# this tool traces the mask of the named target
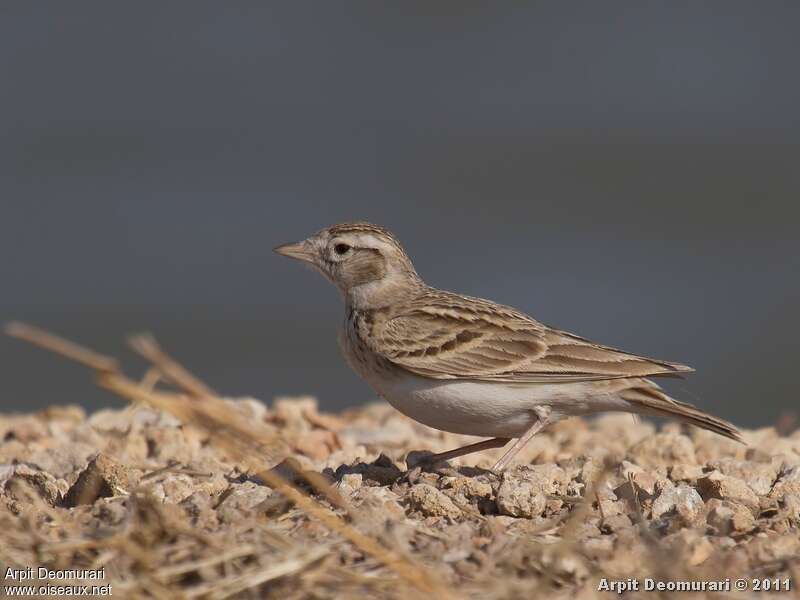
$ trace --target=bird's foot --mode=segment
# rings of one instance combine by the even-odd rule
[[[438,455],[426,450],[422,450],[420,451],[412,451],[407,454],[405,461],[409,471],[418,467],[423,468],[429,468],[438,464],[442,464],[447,461]]]

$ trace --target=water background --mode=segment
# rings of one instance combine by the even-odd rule
[[[800,79],[796,78],[800,5],[735,2],[677,5],[614,3],[527,4],[437,3],[210,3],[131,4],[38,2],[5,4],[0,15],[0,320],[25,319],[124,359],[132,375],[145,366],[125,350],[124,335],[148,329],[178,358],[220,392],[269,400],[279,394],[314,394],[329,411],[375,398],[339,358],[335,334],[344,313],[337,293],[322,277],[272,253],[271,248],[336,222],[364,218],[394,229],[430,284],[511,304],[544,321],[603,343],[692,365],[699,373],[667,387],[675,395],[744,425],[767,425],[798,406],[797,386],[800,223]],[[54,403],[79,403],[91,408],[123,402],[94,387],[84,369],[5,337],[0,340],[0,411],[28,411]]]

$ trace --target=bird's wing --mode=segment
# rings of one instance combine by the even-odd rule
[[[597,344],[574,335],[548,327],[513,309],[482,300],[441,293],[404,307],[392,317],[373,326],[367,342],[373,351],[397,366],[419,375],[435,379],[464,379],[511,382],[540,383],[571,382],[666,375],[674,375],[693,370],[683,365],[642,357]]]

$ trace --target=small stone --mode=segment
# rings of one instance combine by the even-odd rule
[[[338,488],[339,492],[344,496],[349,496],[362,487],[363,483],[363,476],[359,473],[348,473],[343,475],[339,481]]]
[[[757,514],[760,506],[759,499],[753,490],[743,481],[731,476],[724,475],[718,471],[713,471],[702,478],[698,480],[698,488],[704,499],[718,498],[716,499],[727,500],[745,505],[753,514]]]
[[[400,496],[385,487],[371,487],[365,486],[357,489],[352,498],[353,504],[356,508],[367,507],[375,509],[381,514],[393,521],[399,520],[405,518],[405,511],[400,503]]]
[[[10,465],[5,470],[7,475],[4,487],[12,498],[19,500],[24,499],[17,486],[21,483],[30,487],[50,506],[58,505],[67,489],[66,482],[62,479],[57,479],[47,472],[32,468],[24,464]]]
[[[106,497],[129,493],[135,479],[130,469],[104,454],[100,453],[94,458],[80,474],[77,480],[68,491],[63,501],[64,506],[72,507],[84,504],[93,504],[98,497]]]
[[[208,493],[198,491],[193,493],[180,502],[180,506],[185,512],[189,518],[192,525],[211,530],[215,529],[219,522],[217,515],[214,509],[214,502],[212,498]]]
[[[121,524],[130,516],[128,510],[127,499],[118,497],[113,498],[99,498],[91,508],[91,514],[101,523],[106,526],[114,527]]]
[[[606,519],[625,514],[626,510],[626,503],[622,500],[614,500],[607,498],[600,497],[600,500],[598,505],[598,509],[604,520]]]
[[[0,464],[8,464],[20,462],[32,462],[29,457],[31,456],[31,445],[18,441],[20,440],[10,439],[5,440],[0,436]],[[3,432],[0,428],[0,434]],[[36,466],[42,466],[36,463]]]
[[[518,477],[531,482],[536,485],[546,494],[556,494],[560,495],[564,494],[569,480],[564,470],[560,467],[554,464],[544,464],[542,465],[524,465],[517,468],[513,473]]]
[[[652,468],[668,464],[685,464],[692,465],[697,464],[694,447],[690,438],[682,434],[671,432],[662,432],[652,436],[648,437],[631,448],[628,454],[629,460],[645,468]]]
[[[193,480],[186,475],[170,473],[162,477],[157,481],[148,487],[154,496],[163,502],[170,504],[178,504],[193,494],[195,487]]]
[[[460,502],[465,503],[470,503],[478,500],[491,498],[493,492],[491,484],[476,477],[443,477],[440,483],[443,490]]]
[[[401,470],[385,455],[381,454],[373,463],[368,464],[363,462],[353,465],[341,465],[335,472],[335,478],[339,479],[347,473],[358,473],[362,475],[362,480],[365,485],[376,485],[383,486],[390,485],[403,475]]]
[[[242,520],[251,516],[253,510],[255,509],[273,495],[272,489],[262,486],[250,481],[246,482],[234,485],[232,489],[218,505],[216,511],[219,520],[224,523],[230,523]]]
[[[652,514],[653,518],[660,518],[665,515],[674,511],[686,525],[692,526],[699,522],[704,513],[704,502],[700,495],[694,488],[681,484],[677,486],[664,489],[659,496],[655,498],[652,508]]]
[[[306,419],[304,415],[307,411],[317,412],[317,408],[318,404],[316,398],[309,396],[300,396],[298,397],[279,397],[275,398],[272,406],[273,412],[272,418],[276,421],[292,429],[299,430],[309,430],[311,426]]]
[[[86,420],[86,412],[84,408],[78,405],[72,404],[66,404],[64,405],[52,405],[45,408],[36,413],[39,418],[52,423],[60,423],[74,425]]]
[[[151,427],[146,432],[145,437],[149,451],[149,458],[161,461],[174,461],[184,463],[190,462],[200,452],[200,438],[188,435],[184,427]]]
[[[544,486],[551,487],[548,480],[542,480],[534,477],[528,468],[517,467],[519,468],[503,473],[502,481],[497,493],[497,505],[500,513],[516,517],[533,518],[541,516],[547,505],[547,493]]]
[[[648,500],[657,494],[662,489],[673,486],[671,481],[663,477],[659,477],[627,461],[623,461],[620,470],[620,475],[624,479],[623,483],[614,489],[615,495],[619,498],[623,498],[631,502],[642,502]]]
[[[438,482],[440,488],[456,502],[461,505],[470,505],[474,507],[482,514],[493,514],[497,512],[497,507],[494,497],[494,489],[484,476],[466,477],[456,476],[458,477],[444,477]]]
[[[431,485],[425,484],[418,484],[411,487],[406,496],[406,500],[409,506],[413,511],[417,511],[427,516],[440,517],[446,517],[452,519],[456,519],[462,516],[463,513],[461,509],[457,507],[449,497]]]
[[[643,492],[649,496],[655,495],[658,478],[649,472],[643,471],[632,475],[632,482]]]
[[[708,508],[707,523],[715,530],[718,535],[729,535],[733,533],[746,533],[752,531],[756,525],[756,520],[751,511],[742,505],[727,501],[720,500],[716,498],[713,498],[708,501]]]
[[[298,436],[293,445],[297,451],[314,460],[324,460],[333,452],[341,447],[337,435],[331,431],[320,429],[317,429],[305,432]]]
[[[132,410],[101,409],[91,414],[88,419],[89,425],[97,431],[106,432],[127,433],[132,430]]]
[[[589,457],[583,463],[580,469],[577,479],[586,486],[599,483],[598,479],[604,470],[604,466],[601,460]]]
[[[48,436],[48,428],[46,423],[41,419],[33,415],[13,415],[7,418],[0,417],[0,441],[5,442],[15,440],[24,443],[29,443],[44,438]]]
[[[618,514],[602,519],[600,524],[600,528],[603,533],[615,533],[629,528],[633,525],[630,519],[626,514]]]
[[[29,462],[56,477],[64,478],[84,468],[87,463],[97,452],[97,447],[80,442],[66,442],[51,448],[42,448],[34,450],[30,455]]]
[[[734,477],[743,481],[759,496],[767,495],[772,488],[781,470],[781,462],[764,462],[742,461],[729,458],[725,458],[708,463],[709,465],[723,474]]]
[[[794,560],[800,551],[800,537],[795,530],[782,535],[768,535],[765,533],[756,534],[756,540],[747,546],[746,550],[753,563],[758,564],[768,564],[788,560]]]
[[[704,472],[702,467],[698,465],[675,464],[669,471],[669,476],[672,481],[677,482],[696,482],[697,479],[703,476]]]
[[[406,480],[408,484],[413,485],[419,483],[425,483],[434,487],[438,487],[440,477],[438,473],[427,471],[423,471],[419,466],[407,472]],[[401,488],[406,482],[401,481],[396,483],[394,487]]]
[[[223,399],[226,403],[252,421],[262,422],[266,419],[269,412],[268,408],[263,402],[251,397],[244,397],[242,398],[227,398]]]

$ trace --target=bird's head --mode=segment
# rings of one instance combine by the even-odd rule
[[[379,226],[361,222],[339,224],[320,231],[300,242],[281,245],[273,250],[279,254],[300,260],[313,266],[340,289],[347,302],[359,308],[373,308],[384,306],[397,299],[397,294],[404,294],[417,290],[421,283],[410,259],[394,235]]]

